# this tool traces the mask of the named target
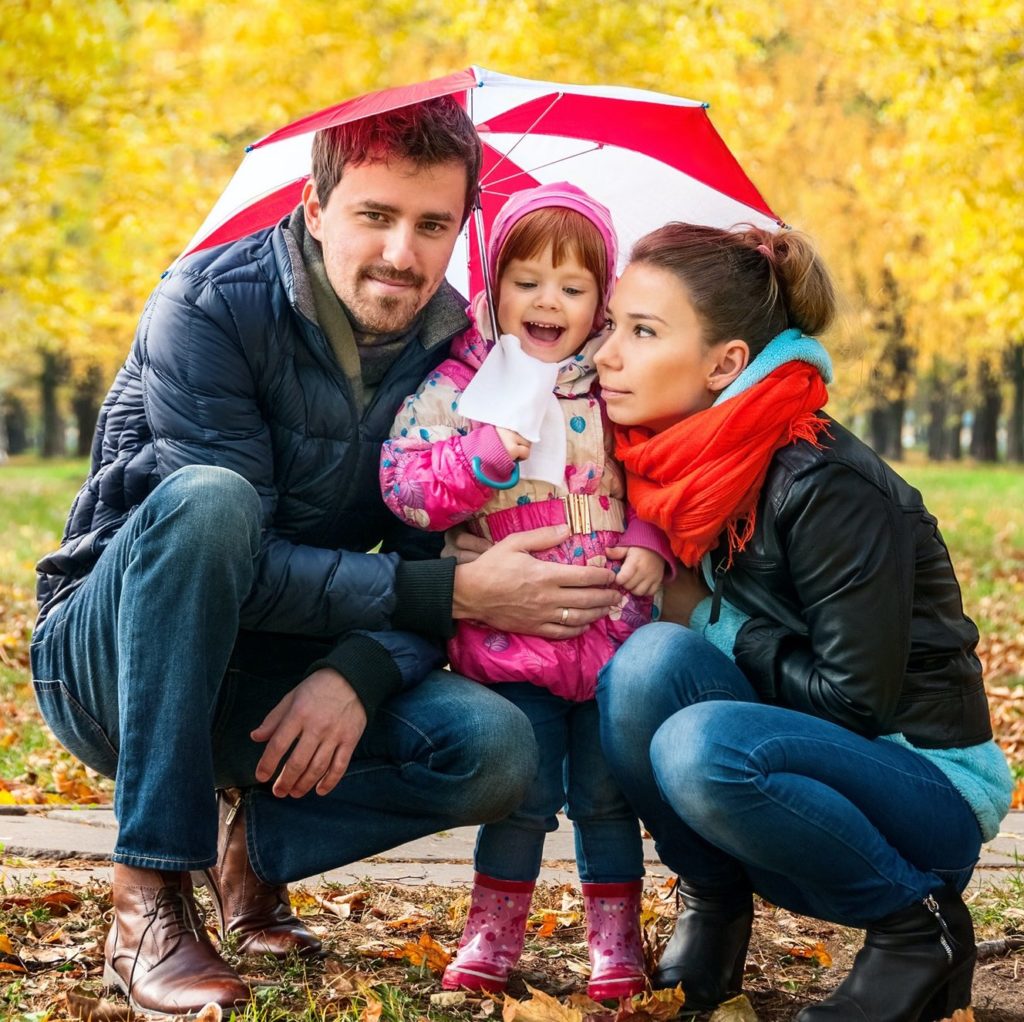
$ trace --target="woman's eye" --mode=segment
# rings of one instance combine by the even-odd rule
[[[634,329],[635,336],[647,338],[656,336],[654,330],[648,326],[641,324],[637,324]]]

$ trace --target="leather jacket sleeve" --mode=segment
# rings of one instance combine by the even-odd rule
[[[899,700],[910,646],[915,551],[912,525],[886,492],[847,465],[830,462],[796,478],[774,508],[764,508],[766,544],[777,544],[776,554],[789,573],[794,604],[801,609],[803,628],[794,621],[783,623],[744,606],[753,615],[737,634],[735,659],[764,700],[824,718],[872,738],[888,731]]]

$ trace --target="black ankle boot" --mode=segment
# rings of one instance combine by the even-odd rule
[[[651,979],[653,988],[671,988],[681,984],[685,996],[684,1011],[709,1011],[741,991],[745,959],[753,922],[752,896],[749,890],[703,891],[680,880],[676,889],[685,908],[679,917],[673,934]]]
[[[914,905],[885,917],[867,928],[865,944],[857,955],[851,973],[828,999],[799,1011],[793,1022],[933,1022],[951,1016],[955,1010],[969,1006],[976,951],[972,919],[958,892],[947,885]]]

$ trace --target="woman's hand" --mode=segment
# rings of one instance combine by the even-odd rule
[[[469,532],[465,525],[456,525],[445,532],[445,541],[440,557],[455,557],[457,564],[467,564],[473,562],[493,545],[492,541],[482,537],[476,536]]]
[[[674,579],[667,582],[664,588],[661,620],[689,626],[692,613],[697,604],[711,594],[699,569],[688,569],[681,566]]]

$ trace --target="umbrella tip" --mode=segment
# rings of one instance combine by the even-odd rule
[[[255,148],[255,144],[250,144],[245,147],[245,153],[249,153],[250,152]]]
[[[706,110],[709,109],[711,104],[708,102],[702,102],[701,107]]]

